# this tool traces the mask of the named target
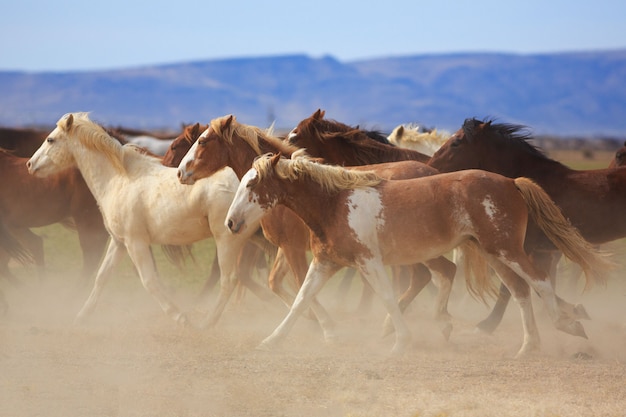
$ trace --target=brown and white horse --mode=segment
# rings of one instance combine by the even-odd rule
[[[532,311],[530,287],[539,293],[556,327],[570,334],[584,336],[582,325],[576,320],[574,305],[557,301],[548,276],[534,266],[523,247],[527,223],[531,215],[556,244],[588,273],[603,270],[608,265],[567,221],[541,188],[526,178],[511,179],[484,171],[474,170],[399,181],[386,181],[371,172],[356,172],[339,167],[319,164],[304,158],[288,160],[277,155],[260,157],[242,179],[227,215],[227,226],[234,233],[244,233],[249,224],[255,224],[269,209],[283,204],[298,214],[312,231],[311,248],[313,257],[304,282],[288,315],[269,337],[262,342],[261,347],[268,348],[283,339],[324,284],[340,267],[349,266],[357,268],[381,297],[390,315],[396,331],[395,352],[403,351],[410,339],[410,332],[396,303],[384,265],[408,265],[424,261],[445,253],[469,240],[473,241],[514,294],[522,312],[524,340],[518,356],[539,347],[539,337]],[[474,286],[479,291],[485,291],[486,281],[477,281]],[[333,338],[332,328],[324,327],[325,338]]]

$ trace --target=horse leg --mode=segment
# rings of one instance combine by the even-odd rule
[[[98,211],[97,215],[89,212],[80,215],[76,214],[74,218],[83,260],[81,272],[81,277],[86,281],[91,278],[101,262],[108,241],[110,236],[104,227],[101,214]]]
[[[37,270],[37,274],[40,281],[44,280],[46,275],[45,268],[44,250],[43,239],[29,229],[23,229],[15,230],[14,234],[32,254]]]
[[[200,298],[203,298],[207,296],[211,289],[213,289],[220,279],[220,272],[219,263],[217,255],[217,250],[215,250],[212,263],[211,268],[209,275],[202,288],[200,294]]]
[[[422,264],[413,265],[410,270],[403,269],[402,272],[409,272],[412,274],[409,278],[409,286],[406,290],[400,297],[398,300],[398,306],[401,312],[404,312],[408,306],[421,291],[431,280],[431,272]],[[384,337],[394,332],[392,321],[390,314],[387,314],[383,326],[383,337]]]
[[[304,281],[297,294],[288,314],[272,333],[271,335],[264,339],[258,347],[259,349],[268,350],[275,346],[286,337],[300,315],[310,306],[316,315],[324,333],[325,339],[329,341],[334,339],[334,326],[332,322],[328,322],[322,319],[326,316],[318,314],[317,307],[313,302],[315,296],[332,275],[338,271],[341,267],[333,263],[319,261],[314,258],[310,265],[305,277]]]
[[[111,239],[101,265],[96,275],[94,286],[88,298],[79,312],[75,320],[78,324],[89,314],[93,311],[98,299],[104,285],[111,275],[114,267],[119,263],[126,251],[124,245],[114,239]]]
[[[271,290],[281,298],[288,308],[293,304],[294,296],[287,291],[282,284],[284,277],[290,273],[288,263],[284,252],[282,248],[279,248],[272,267],[268,276],[268,285]],[[294,288],[296,285],[294,282]]]
[[[264,301],[273,300],[275,295],[267,286],[261,285],[256,282],[253,277],[255,267],[258,263],[258,258],[263,256],[263,251],[257,246],[249,242],[244,245],[244,246],[239,256],[238,265],[239,282],[249,289],[260,299]]]
[[[185,315],[181,313],[177,306],[169,300],[165,293],[159,280],[155,262],[149,243],[145,242],[132,241],[127,243],[126,247],[129,255],[138,272],[143,286],[150,295],[155,298],[164,312],[176,322],[183,325],[187,325],[187,319]]]
[[[424,263],[432,273],[432,279],[438,291],[435,307],[435,319],[441,321],[449,322],[452,318],[448,311],[448,303],[457,269],[457,265],[442,256],[439,257],[425,262]]]
[[[546,306],[549,314],[556,328],[569,334],[582,337],[587,338],[582,324],[576,320],[576,315],[577,307],[557,297],[546,273],[540,269],[536,268],[523,251],[517,254],[512,251],[501,251],[507,255],[500,255],[498,259],[507,265],[527,282],[538,294]]]
[[[370,260],[359,268],[362,276],[369,282],[375,292],[381,299],[391,319],[396,335],[396,340],[392,350],[392,354],[398,354],[404,351],[411,339],[411,335],[395,297],[392,285],[382,262],[374,260]]]
[[[8,265],[11,257],[4,249],[0,249],[0,276],[5,277],[9,283],[15,286],[19,286],[20,282],[17,278],[11,271]]]
[[[488,317],[477,324],[476,328],[490,335],[498,326],[501,322],[511,297],[511,293],[505,284],[501,284],[499,290],[498,297],[494,306]]]
[[[513,297],[518,304],[520,309],[524,336],[522,345],[515,357],[521,357],[539,349],[540,345],[540,337],[534,316],[530,294],[530,288],[527,282],[525,281],[511,269],[504,264],[495,257],[490,255],[486,255],[489,263],[496,272],[502,281],[502,285],[506,286],[510,290],[509,297],[513,292]]]

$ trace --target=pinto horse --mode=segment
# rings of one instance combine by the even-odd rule
[[[86,279],[94,273],[104,252],[109,235],[105,228],[97,203],[79,171],[73,167],[46,178],[37,178],[29,175],[26,165],[28,158],[16,156],[0,149],[0,211],[4,225],[12,234],[18,238],[31,254],[37,268],[39,278],[43,279],[45,274],[43,244],[43,239],[29,229],[60,222],[70,225],[76,229],[83,256],[81,276]],[[12,277],[7,265],[9,255],[4,251],[0,256],[0,271],[9,277]]]
[[[509,124],[496,124],[491,121],[482,121],[475,119],[467,119],[462,126],[432,157],[429,164],[439,170],[445,172],[476,168],[497,173],[512,178],[523,176],[532,179],[541,186],[560,208],[563,213],[580,232],[585,239],[594,244],[599,244],[626,237],[626,218],[614,214],[626,211],[626,168],[589,170],[574,170],[548,157],[528,142],[531,138],[524,126]],[[554,245],[535,227],[530,227],[526,238],[525,247],[529,254],[542,265],[544,272],[554,268]],[[510,298],[510,293],[505,286],[501,286],[498,299],[489,317],[478,324],[478,328],[489,333],[498,327]]]
[[[76,318],[81,320],[94,309],[104,284],[125,253],[129,254],[145,288],[158,302],[165,313],[181,324],[187,323],[187,318],[164,292],[160,283],[150,245],[186,245],[213,236],[216,242],[221,276],[221,286],[217,304],[204,324],[212,325],[217,322],[231,294],[237,279],[237,259],[250,234],[234,237],[222,224],[239,181],[231,170],[225,170],[192,186],[181,185],[176,176],[176,169],[163,166],[160,159],[138,152],[135,146],[123,146],[108,135],[102,127],[91,121],[86,113],[71,113],[62,117],[46,140],[27,163],[29,172],[40,177],[46,177],[66,168],[77,167],[89,186],[102,212],[105,224],[111,236],[108,248],[97,275],[92,292]],[[267,288],[252,286],[252,281],[243,282],[263,298],[272,295]]]
[[[407,180],[385,181],[370,171],[359,172],[317,163],[304,158],[286,160],[278,154],[260,157],[242,179],[227,215],[227,226],[235,234],[243,233],[276,205],[285,205],[297,213],[312,231],[311,246],[313,257],[304,282],[289,313],[271,335],[262,342],[261,347],[269,348],[284,338],[325,282],[341,267],[350,266],[357,268],[381,297],[395,327],[396,340],[392,352],[400,352],[410,340],[410,333],[394,297],[390,283],[386,275],[385,265],[411,265],[439,256],[467,241],[472,241],[490,264],[513,291],[522,311],[524,341],[517,355],[522,355],[539,347],[539,337],[532,311],[529,286],[535,289],[544,301],[556,328],[574,335],[585,336],[582,326],[575,318],[573,305],[558,301],[546,274],[534,266],[523,247],[528,219],[532,217],[565,253],[587,272],[604,268],[605,262],[566,220],[540,187],[526,178],[510,179],[499,175],[477,170],[437,175]],[[478,292],[483,291],[490,281],[477,281],[475,287]],[[333,338],[332,327],[324,327],[325,338]]]
[[[388,173],[382,176],[386,179],[404,179],[437,174],[437,170],[408,171],[396,161],[413,161],[420,164],[429,157],[418,151],[394,146],[376,137],[376,133],[361,130],[331,119],[325,118],[325,111],[318,110],[309,117],[301,121],[287,136],[290,144],[306,149],[308,155],[321,158],[327,163],[350,167],[367,166],[370,170],[384,162]],[[431,279],[431,271],[435,272],[433,280],[439,290],[435,306],[435,319],[449,321],[450,317],[447,306],[457,268],[455,264],[444,257],[440,256],[425,263],[429,270],[422,265],[417,265],[408,271],[410,280],[409,286],[399,298],[399,307],[403,312],[411,302]],[[443,330],[447,338],[452,328],[448,327]],[[389,319],[385,326],[387,332],[391,331]]]

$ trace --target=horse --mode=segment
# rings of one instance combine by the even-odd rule
[[[146,149],[150,152],[155,155],[162,156],[166,153],[175,138],[161,139],[151,136],[145,135],[136,136],[128,137],[128,142],[134,144],[138,146]]]
[[[319,109],[309,117],[303,120],[288,134],[287,138],[290,144],[306,149],[308,155],[321,158],[328,163],[351,167],[373,165],[378,166],[382,162],[394,162],[386,169],[396,171],[386,174],[385,179],[397,179],[438,174],[437,170],[421,170],[413,172],[407,171],[395,161],[415,161],[419,164],[430,157],[415,150],[399,148],[376,138],[376,134],[346,125],[335,120],[325,118],[325,112]],[[427,267],[434,272],[434,282],[440,291],[435,305],[435,319],[449,322],[450,316],[447,310],[447,303],[452,289],[452,285],[457,269],[455,264],[444,257],[439,257],[426,263]],[[409,286],[399,298],[400,310],[404,311],[416,296],[431,279],[431,273],[423,265],[414,267],[409,273]],[[388,318],[385,328],[386,333],[392,330]],[[451,327],[444,327],[444,334],[449,335]],[[406,271],[395,271],[398,276]]]
[[[313,255],[305,280],[288,314],[272,334],[261,342],[260,348],[269,349],[284,339],[301,313],[330,277],[341,267],[350,266],[357,268],[381,297],[395,328],[396,339],[391,353],[400,353],[409,343],[410,333],[394,297],[390,283],[386,275],[385,265],[409,265],[425,261],[445,253],[466,241],[475,246],[514,293],[522,313],[524,340],[517,356],[522,356],[539,348],[539,337],[532,311],[529,286],[540,294],[556,328],[570,334],[585,337],[584,327],[576,319],[574,306],[563,301],[558,302],[546,274],[536,268],[523,248],[528,218],[534,218],[548,236],[572,259],[583,267],[591,281],[602,280],[596,272],[606,270],[606,262],[571,226],[541,188],[526,178],[512,179],[479,170],[464,171],[405,180],[385,181],[371,171],[357,172],[340,167],[321,164],[304,158],[288,159],[269,154],[257,159],[241,181],[226,217],[226,224],[233,234],[246,233],[249,223],[253,226],[267,212],[278,205],[286,205],[299,215],[312,231],[311,248]],[[491,280],[476,280],[473,287],[479,294],[487,289]],[[323,327],[326,339],[334,337],[331,327]]]
[[[83,256],[81,275],[85,280],[93,275],[104,252],[109,236],[96,201],[79,171],[74,168],[68,168],[46,178],[39,178],[29,175],[26,165],[28,158],[16,156],[9,152],[0,149],[0,211],[5,228],[18,238],[31,254],[41,281],[45,276],[43,239],[29,229],[57,223],[62,223],[76,230]],[[5,250],[0,255],[0,271],[10,279],[14,278],[8,267],[10,255]]]
[[[448,139],[450,135],[444,132],[438,132],[437,129],[424,129],[421,125],[404,124],[396,127],[387,138],[389,142],[397,146],[413,149],[427,155],[432,155]]]
[[[0,148],[8,151],[16,156],[29,158],[39,147],[46,138],[48,131],[46,130],[31,128],[22,128],[0,127]]]
[[[173,140],[162,158],[162,165],[170,167],[178,167],[183,158],[198,138],[209,126],[195,122],[184,127],[182,132]],[[261,275],[267,276],[269,273],[262,272],[267,270],[267,263],[263,255],[263,249],[275,257],[274,248],[269,249],[264,243],[262,237],[260,237],[249,243],[244,248],[239,262],[243,262],[242,273],[252,273],[251,267],[255,264]],[[201,292],[201,296],[207,293],[219,282],[220,273],[216,255],[214,258],[209,276]]]
[[[608,167],[609,168],[614,168],[626,165],[626,142],[624,142],[624,144],[621,148],[617,150],[614,157],[611,161]]]
[[[255,127],[241,124],[231,115],[212,120],[209,128],[200,137],[181,162],[179,169],[179,177],[182,183],[193,183],[196,179],[207,177],[229,165],[240,177],[250,168],[255,158],[267,152],[281,152],[289,155],[297,149],[286,145],[284,141],[266,134]],[[307,265],[306,252],[309,247],[309,232],[306,226],[292,211],[284,207],[278,207],[260,221],[267,238],[280,248],[279,253],[269,277],[269,286],[291,307],[294,297],[286,291],[282,285],[282,281],[285,275],[283,255],[296,278],[295,288],[300,288],[306,274]],[[436,171],[417,161],[404,161],[400,163],[378,164],[372,167],[353,167],[353,169],[374,169],[380,175],[387,178],[405,178],[435,174]],[[449,338],[451,327],[447,310],[447,301],[451,287],[451,278],[438,283],[440,287],[447,288],[440,294],[436,307],[436,319],[444,322],[443,333]],[[401,309],[405,309],[407,304],[406,299],[411,299],[430,281],[430,274],[426,271],[427,276],[421,275],[412,280],[408,291],[411,295],[403,295],[400,299]],[[429,266],[453,276],[456,268],[444,259],[429,261]],[[317,307],[318,312],[325,313],[321,306]]]
[[[203,325],[212,326],[217,322],[231,294],[237,279],[237,258],[252,233],[235,236],[224,227],[224,218],[239,181],[231,170],[225,170],[192,186],[185,186],[179,183],[175,168],[164,167],[159,159],[138,151],[135,146],[121,144],[109,136],[101,126],[90,120],[88,113],[69,113],[60,118],[56,127],[26,164],[30,173],[39,177],[46,177],[66,168],[75,167],[80,171],[99,205],[110,237],[109,245],[96,277],[93,289],[77,316],[79,322],[92,312],[105,283],[124,254],[128,253],[147,292],[155,298],[164,312],[179,324],[186,325],[189,321],[161,288],[150,244],[171,245],[186,245],[213,236],[216,243],[221,274],[221,287],[216,306]],[[270,297],[271,293],[267,288],[251,286],[252,281],[243,282],[261,297]]]
[[[304,119],[288,134],[286,139],[291,145],[306,149],[308,154],[320,157],[335,164],[345,166],[352,166],[388,162],[396,162],[402,160],[411,160],[426,163],[430,160],[430,156],[414,150],[397,147],[384,140],[375,139],[376,132],[365,133],[357,127],[351,127],[345,124],[324,117],[326,112],[319,109],[308,118]],[[349,131],[362,132],[346,140],[333,140]],[[333,133],[340,133],[334,136]]]
[[[497,173],[512,178],[523,176],[533,179],[555,202],[563,213],[580,232],[583,237],[593,244],[599,244],[626,237],[626,218],[614,214],[626,211],[626,168],[587,170],[574,170],[550,158],[529,142],[532,138],[525,126],[505,123],[495,123],[491,120],[479,120],[475,119],[466,119],[463,125],[432,157],[428,164],[443,172],[448,172],[476,168]],[[554,245],[534,227],[530,229],[524,247],[534,259],[541,264],[544,271],[554,270]],[[501,286],[498,299],[490,315],[476,327],[490,334],[500,323],[511,295],[505,286]]]

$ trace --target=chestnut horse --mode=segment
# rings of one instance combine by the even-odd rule
[[[585,239],[594,244],[599,244],[626,237],[626,217],[614,214],[626,212],[626,168],[589,170],[573,170],[547,156],[528,142],[531,138],[524,126],[509,124],[500,124],[468,118],[461,127],[433,156],[428,164],[443,172],[476,168],[497,173],[512,178],[523,176],[532,179],[545,190]],[[554,246],[536,227],[530,227],[525,244],[526,251],[542,265],[544,272],[553,269]],[[478,324],[478,328],[491,333],[501,321],[511,294],[505,286],[501,286],[498,300],[489,317]]]
[[[43,244],[42,238],[31,231],[30,228],[40,227],[59,222],[70,224],[77,232],[83,257],[81,276],[84,280],[91,277],[98,265],[103,254],[109,235],[105,228],[97,203],[79,171],[74,168],[67,169],[47,178],[37,178],[29,175],[26,165],[28,158],[16,156],[0,149],[0,211],[4,225],[29,250],[37,267],[39,278],[43,279],[45,274]],[[9,255],[5,252],[0,252],[0,271],[10,278],[12,277],[7,265]]]
[[[145,289],[156,299],[165,313],[181,324],[187,323],[187,318],[165,293],[159,281],[151,248],[151,244],[170,245],[186,245],[211,237],[215,238],[221,274],[221,289],[215,308],[207,318],[205,325],[212,325],[216,323],[229,299],[237,279],[237,259],[250,235],[234,236],[223,225],[225,214],[239,182],[231,170],[223,170],[220,174],[199,182],[193,187],[181,185],[176,176],[176,169],[163,166],[160,159],[138,152],[136,146],[122,145],[109,136],[103,128],[90,120],[86,113],[71,113],[62,117],[46,140],[27,163],[29,172],[42,178],[67,168],[78,167],[101,209],[106,227],[111,236],[108,249],[97,275],[92,292],[76,318],[81,320],[94,309],[104,284],[125,253],[129,254]],[[272,295],[267,288],[250,286],[251,282],[244,282],[262,298]]]
[[[370,171],[360,172],[314,162],[304,158],[288,160],[276,155],[260,156],[242,179],[227,215],[227,226],[235,234],[244,233],[276,205],[286,205],[301,217],[312,232],[311,245],[313,257],[304,282],[288,315],[269,337],[262,342],[261,348],[269,348],[285,337],[299,316],[328,279],[341,267],[350,266],[357,268],[381,297],[395,327],[396,340],[392,352],[403,351],[410,339],[410,332],[395,301],[384,265],[411,265],[439,256],[470,240],[512,290],[522,312],[524,341],[517,355],[522,355],[539,347],[539,337],[532,311],[529,285],[540,294],[557,329],[575,335],[584,336],[582,325],[576,320],[574,306],[557,300],[547,275],[534,266],[523,247],[528,219],[531,215],[557,245],[595,280],[607,263],[569,224],[542,189],[526,178],[512,179],[478,170],[436,175],[416,179],[387,181]],[[491,281],[477,280],[474,287],[480,294]],[[332,327],[323,327],[326,338],[333,338]]]
[[[36,151],[47,136],[48,131],[39,129],[29,128],[0,127],[0,148],[4,149],[16,156],[29,158]]]

